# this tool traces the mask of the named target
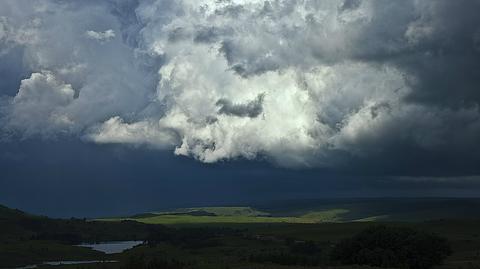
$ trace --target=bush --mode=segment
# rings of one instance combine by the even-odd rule
[[[334,247],[331,254],[331,258],[344,264],[354,264],[375,266],[382,267],[401,267],[413,269],[427,269],[442,263],[445,258],[451,254],[451,249],[447,240],[429,233],[416,231],[411,229],[394,227],[380,226],[374,226],[363,231],[351,238],[344,240]]]
[[[295,242],[286,242],[289,247],[291,252],[294,253],[308,255],[318,255],[322,252],[321,251],[320,247],[313,241],[297,242],[293,241]]]
[[[320,257],[316,256],[310,256],[290,253],[282,251],[278,252],[272,251],[274,252],[255,253],[250,255],[249,261],[253,263],[270,263],[288,266],[298,265],[303,266],[318,266],[320,263]]]
[[[233,235],[239,235],[240,231],[227,228],[216,228],[212,227],[196,228],[167,229],[164,228],[158,229],[152,227],[146,240],[147,246],[154,247],[161,243],[167,243],[186,249],[197,249],[202,248],[215,247],[220,245],[220,241],[216,239],[221,237]]]
[[[129,256],[125,263],[121,268],[124,269],[182,269],[186,266],[181,262],[175,259],[164,259],[158,258],[148,259],[142,254],[138,255]]]

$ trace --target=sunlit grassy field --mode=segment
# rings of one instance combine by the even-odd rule
[[[197,212],[201,210],[206,212],[216,214],[212,216],[205,216],[191,215],[187,212],[184,214],[172,214],[172,212],[147,214],[143,216],[122,218],[111,218],[99,219],[105,221],[113,221],[132,220],[148,224],[178,225],[185,224],[219,224],[223,223],[228,224],[265,223],[310,223],[333,222],[341,221],[341,215],[349,211],[342,209],[332,209],[323,211],[311,212],[301,216],[289,217],[276,217],[270,216],[266,213],[254,210],[247,207],[236,207],[229,210],[226,208],[221,208],[221,211],[216,208],[191,208],[192,212]]]

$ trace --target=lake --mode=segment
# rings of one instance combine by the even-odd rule
[[[102,252],[108,254],[112,254],[121,253],[126,250],[130,249],[136,246],[143,244],[143,241],[116,241],[114,242],[106,242],[94,244],[88,244],[84,243],[77,246],[90,248],[94,250]]]
[[[64,261],[46,262],[42,263],[39,265],[30,265],[22,267],[18,267],[15,269],[32,269],[39,268],[40,265],[48,265],[52,266],[67,265],[79,265],[84,264],[103,263],[116,263],[119,261],[111,260],[100,261],[98,260],[92,260],[90,261]]]
[[[112,254],[121,253],[126,250],[130,249],[136,246],[143,244],[143,241],[114,241],[112,242],[106,242],[94,244],[89,244],[85,243],[75,246],[90,248],[94,250],[102,252],[106,254]],[[51,266],[66,265],[84,264],[101,263],[114,263],[119,261],[111,260],[100,261],[98,260],[92,260],[88,261],[55,261],[45,262],[40,265],[49,265]],[[16,269],[29,269],[38,268],[39,265],[28,265],[30,266],[19,267]]]

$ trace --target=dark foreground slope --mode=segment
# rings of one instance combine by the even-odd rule
[[[83,242],[95,242],[125,240],[142,240],[146,238],[149,232],[149,226],[136,222],[120,222],[116,223],[96,222],[88,221],[84,219],[53,219],[46,217],[32,215],[21,211],[0,206],[0,268],[32,264],[47,261],[70,260],[89,260],[102,259],[104,254],[85,248],[74,246]]]
[[[368,268],[370,267],[344,266],[330,259],[332,250],[340,241],[381,222],[295,223],[282,222],[272,223],[207,223],[203,222],[166,226],[151,224],[144,224],[134,221],[92,221],[80,219],[72,219],[64,220],[30,215],[23,212],[2,207],[0,211],[0,268],[39,263],[45,261],[72,260],[118,260],[113,264],[73,265],[55,268],[90,268],[181,269],[269,268]],[[405,227],[428,233],[434,233],[447,239],[453,248],[453,253],[440,268],[478,268],[480,264],[480,220],[468,219],[403,222],[381,221],[382,225],[393,227]],[[72,246],[78,242],[107,241],[113,240],[146,240],[145,244],[120,254],[108,255],[83,248]],[[203,208],[201,214],[188,215],[184,210],[174,217],[205,218],[218,217],[238,217],[239,212],[258,212],[254,214],[248,213],[249,217],[270,218],[266,213],[275,214],[264,209],[256,211],[222,207],[213,209]],[[139,215],[139,219],[152,215]]]

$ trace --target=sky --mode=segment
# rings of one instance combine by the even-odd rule
[[[394,196],[480,196],[480,190],[480,0],[438,1],[306,0],[4,0],[0,2],[0,203],[51,216],[90,216],[119,215],[180,206],[259,203],[272,200],[335,197]]]

